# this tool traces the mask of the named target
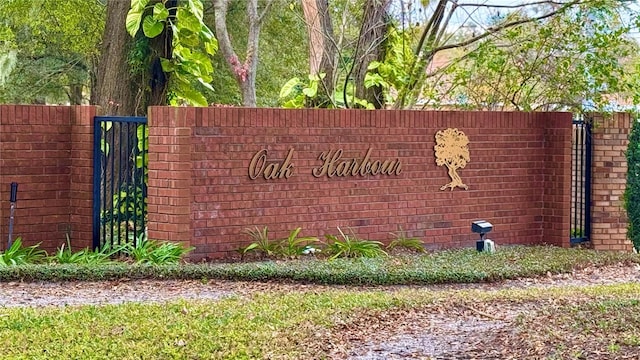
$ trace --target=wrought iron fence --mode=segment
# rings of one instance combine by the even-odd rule
[[[573,120],[572,151],[572,167],[571,172],[572,176],[571,199],[571,231],[570,236],[571,240],[571,244],[578,244],[589,241],[591,233],[591,184],[592,162],[592,150],[591,121],[582,117]]]
[[[147,155],[148,143],[147,121],[145,117],[124,117],[100,116],[94,118],[94,152],[93,223],[93,248],[99,248],[105,246],[117,246],[126,243],[135,243],[145,232],[147,212],[147,171],[148,159]]]

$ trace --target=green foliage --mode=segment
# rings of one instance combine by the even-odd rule
[[[223,279],[249,281],[298,281],[308,283],[354,285],[388,285],[485,282],[570,272],[576,269],[626,263],[640,264],[640,256],[632,253],[610,252],[601,252],[585,249],[546,247],[503,246],[494,254],[479,253],[474,249],[451,250],[421,255],[394,256],[370,258],[337,258],[332,261],[321,259],[292,260],[275,262],[271,261],[242,263],[180,264],[157,265],[114,262],[106,264],[60,264],[26,265],[0,267],[0,281],[55,281],[78,280],[91,281],[115,279]]]
[[[309,75],[307,84],[297,77],[288,80],[280,90],[279,99],[281,106],[285,108],[304,108],[308,103],[312,103],[319,98],[318,88],[321,80],[325,77],[325,74],[318,75]],[[344,95],[341,88],[334,92],[331,99],[325,101],[321,101],[319,107],[326,108],[345,108]],[[352,85],[347,88],[347,100],[349,104],[357,106],[361,108],[371,110],[375,109],[374,105],[363,99],[360,99],[354,96],[355,89]]]
[[[252,243],[245,247],[240,249],[241,254],[244,256],[246,253],[255,251],[260,253],[264,256],[271,256],[275,255],[278,247],[278,243],[274,242],[269,239],[268,232],[268,227],[266,226],[261,229],[257,227],[250,229],[245,229],[244,233],[248,235],[253,241]]]
[[[575,228],[571,230],[571,237],[575,238],[579,238],[584,236],[584,230],[581,228]]]
[[[496,291],[470,290],[395,289],[391,291],[375,289],[319,289],[312,291],[269,291],[253,293],[249,300],[244,296],[231,296],[215,301],[177,301],[165,303],[130,303],[102,306],[77,306],[18,308],[4,307],[0,319],[0,345],[3,349],[3,356],[10,359],[76,359],[80,358],[101,359],[107,358],[174,359],[320,359],[336,357],[327,345],[328,341],[337,341],[339,345],[352,346],[358,344],[339,341],[344,330],[358,332],[358,326],[389,325],[414,313],[424,314],[417,321],[436,313],[457,322],[462,308],[489,309],[496,307],[510,311],[521,304],[525,311],[515,320],[508,323],[509,338],[493,340],[496,344],[512,346],[510,354],[519,359],[535,358],[531,354],[553,355],[547,358],[575,359],[572,353],[577,349],[595,355],[587,358],[620,359],[630,353],[606,351],[609,344],[618,344],[626,351],[637,353],[640,304],[637,300],[640,284],[625,284],[575,288],[517,289]],[[73,338],[74,342],[60,342],[60,338]]]
[[[291,258],[295,258],[303,254],[310,249],[310,244],[317,242],[319,238],[313,237],[298,237],[298,236],[302,228],[298,227],[290,232],[288,237],[280,241],[278,245],[277,252],[280,255]]]
[[[344,234],[339,227],[340,238],[333,235],[327,235],[325,236],[328,241],[327,250],[331,255],[329,259],[332,260],[339,257],[352,258],[362,257],[373,258],[388,255],[382,248],[383,243],[376,241],[358,239],[354,234],[348,235]]]
[[[422,253],[427,252],[424,246],[424,242],[420,239],[415,237],[408,237],[404,231],[401,229],[397,233],[393,233],[390,235],[394,236],[394,240],[391,241],[387,247],[387,250],[392,250],[396,248],[401,248]]]
[[[93,0],[6,0],[0,2],[0,61],[0,102],[20,103],[47,102],[83,102],[82,95],[88,93],[90,74],[94,69],[99,52],[99,45],[105,22],[105,7],[104,2]]]
[[[56,252],[55,254],[47,259],[49,263],[60,264],[74,264],[97,265],[110,263],[113,256],[121,251],[121,247],[112,247],[107,244],[96,250],[91,250],[86,248],[75,252],[72,251],[69,239],[67,236],[67,243],[62,245]]]
[[[143,232],[136,240],[135,244],[129,243],[125,244],[121,249],[122,254],[129,257],[135,262],[141,264],[152,264],[156,265],[169,264],[174,264],[179,262],[190,252],[195,248],[193,247],[185,247],[182,243],[170,242],[161,242],[149,240]]]
[[[279,98],[282,107],[287,108],[303,108],[308,100],[314,99],[318,93],[318,87],[320,82],[325,76],[325,74],[318,75],[308,75],[308,83],[304,83],[300,78],[295,77],[286,82],[280,91]]]
[[[127,221],[136,218],[141,219],[146,213],[146,206],[147,200],[143,193],[143,188],[131,186],[127,189],[123,185],[123,189],[119,192],[113,195],[112,210],[104,214],[103,220],[114,220],[118,219],[122,221]]]
[[[628,236],[631,240],[636,250],[640,250],[640,122],[637,116],[634,116],[631,132],[629,135],[629,141],[626,153],[627,163],[628,167],[626,189],[624,194],[625,206],[629,223],[628,228]]]
[[[39,249],[38,250],[39,244],[26,247],[22,246],[22,239],[19,237],[15,239],[10,247],[0,254],[0,267],[12,266],[37,263],[42,262],[46,257],[46,251]]]
[[[412,41],[411,30],[401,31],[394,26],[389,29],[387,36],[385,56],[383,62],[374,61],[369,64],[364,85],[367,88],[378,86],[382,87],[386,103],[394,103],[397,99],[397,92],[390,89],[400,89],[406,86],[411,79],[410,73],[411,69],[411,65],[415,60],[415,56],[410,45]]]
[[[177,8],[165,8],[165,1],[133,0],[126,19],[126,28],[129,34],[134,38],[142,26],[142,33],[148,38],[154,38],[158,36],[164,31],[170,31],[172,42],[172,54],[170,59],[160,58],[162,69],[165,73],[172,73],[170,88],[172,93],[173,105],[179,105],[181,100],[191,105],[202,106],[207,106],[208,102],[204,95],[193,88],[192,83],[198,83],[205,88],[214,91],[211,86],[213,67],[209,56],[216,54],[218,47],[217,41],[213,33],[204,22],[204,14],[202,0],[178,0]]]
[[[620,15],[611,4],[603,3],[580,6],[544,21],[527,23],[501,31],[499,36],[488,37],[474,46],[446,53],[453,59],[457,59],[438,76],[433,77],[429,88],[425,93],[430,106],[439,107],[444,100],[462,108],[497,110],[543,111],[571,111],[576,112],[611,111],[612,95],[626,102],[638,97],[638,77],[636,71],[625,66],[625,62],[638,53],[638,45],[624,35],[629,32],[629,27],[620,21]],[[515,18],[511,17],[499,21],[493,26],[498,26]]]

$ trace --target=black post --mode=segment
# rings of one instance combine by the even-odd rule
[[[10,216],[9,220],[8,243],[8,249],[12,246],[13,241],[12,238],[13,230],[14,214],[17,200],[17,196],[18,182],[12,182],[10,186],[11,186],[10,191]]]

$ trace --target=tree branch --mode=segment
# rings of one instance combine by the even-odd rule
[[[556,15],[581,2],[580,0],[574,0],[555,10],[540,16],[531,18],[523,19],[516,21],[505,23],[501,25],[489,28],[485,33],[457,43],[444,45],[433,49],[431,53],[434,53],[445,50],[467,46],[485,38],[508,28],[545,19]]]

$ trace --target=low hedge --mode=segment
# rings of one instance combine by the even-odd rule
[[[293,281],[307,283],[351,285],[388,285],[485,282],[566,272],[590,266],[602,266],[620,263],[640,263],[640,256],[631,253],[601,252],[583,249],[567,249],[552,247],[540,247],[504,246],[495,254],[479,253],[472,249],[451,250],[422,255],[407,255],[372,258],[339,258],[331,261],[310,259],[237,263],[213,263],[166,265],[141,265],[120,263],[94,265],[58,264],[27,265],[0,267],[0,281],[92,281],[125,279],[219,279],[249,281]]]

